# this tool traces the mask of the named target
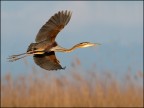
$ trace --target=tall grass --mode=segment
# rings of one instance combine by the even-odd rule
[[[15,78],[14,79],[10,73],[2,77],[1,88],[1,107],[114,107],[112,106],[119,107],[143,107],[143,86],[138,83],[135,83],[139,80],[143,80],[143,76],[142,72],[137,72],[137,74],[133,76],[129,74],[125,75],[125,76],[122,81],[118,80],[113,74],[109,72],[105,73],[98,74],[97,72],[93,71],[85,72],[85,75],[80,72],[76,69],[67,72],[64,72],[68,74],[64,75],[62,70],[59,74],[59,72],[45,72],[47,71],[41,72],[33,72],[27,75],[22,75]]]

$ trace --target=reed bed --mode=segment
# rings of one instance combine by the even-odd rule
[[[1,78],[1,107],[143,107],[143,86],[141,83],[143,79],[143,72],[138,72],[134,75],[127,74],[122,78],[123,80],[118,79],[110,72],[102,72],[101,74],[93,70],[82,72],[81,72],[77,69],[73,69],[70,71],[64,72],[66,71],[49,72],[43,71],[45,72],[37,71],[34,68],[31,73],[24,75],[20,75],[14,78],[10,73],[7,74]]]

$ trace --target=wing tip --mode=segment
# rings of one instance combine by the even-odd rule
[[[55,69],[48,69],[48,71],[53,71],[64,70],[66,69],[66,65],[65,67],[63,67]],[[46,70],[47,70],[47,69],[46,68]]]
[[[56,14],[60,13],[64,14],[69,15],[71,16],[73,12],[70,10],[60,10],[62,11],[58,11]]]

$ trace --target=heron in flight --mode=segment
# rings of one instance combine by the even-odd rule
[[[55,53],[56,52],[70,52],[78,48],[82,48],[89,47],[97,45],[101,45],[98,43],[83,42],[75,45],[72,48],[68,49],[62,47],[58,45],[55,39],[58,33],[67,25],[70,20],[72,14],[71,12],[66,10],[67,11],[60,11],[52,16],[41,28],[38,33],[35,40],[36,41],[35,43],[31,43],[28,48],[26,53],[19,54],[17,55],[13,55],[8,58],[10,62],[12,62],[18,60],[27,56],[33,55],[34,62],[42,68],[48,70],[52,70],[63,69],[65,68],[61,66],[59,60],[56,58]]]

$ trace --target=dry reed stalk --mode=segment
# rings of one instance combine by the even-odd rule
[[[41,73],[45,75],[41,75],[37,72],[26,76],[20,76],[14,79],[11,75],[12,74],[7,74],[4,79],[3,77],[2,79],[1,90],[2,95],[1,98],[1,107],[95,107],[113,107],[143,107],[143,85],[142,87],[136,83],[133,83],[140,79],[144,77],[139,77],[136,81],[129,73],[125,79],[125,84],[121,85],[119,81],[110,73],[106,73],[99,75],[95,72],[90,71],[92,72],[86,73],[89,75],[83,75],[79,72],[72,71],[72,72],[65,75],[58,76],[55,74],[46,74],[42,72],[39,72]],[[33,71],[35,70],[33,67]]]

